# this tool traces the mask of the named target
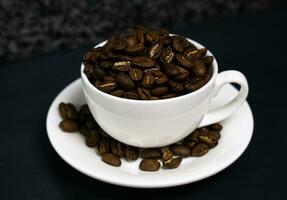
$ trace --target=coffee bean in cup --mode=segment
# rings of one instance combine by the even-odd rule
[[[115,167],[119,167],[122,163],[121,159],[123,158],[128,161],[136,161],[140,156],[141,160],[138,168],[143,171],[152,172],[157,171],[161,168],[167,170],[178,168],[184,158],[204,156],[210,150],[216,146],[220,138],[220,132],[223,127],[218,123],[206,127],[198,128],[182,140],[174,144],[165,147],[157,148],[146,148],[144,149],[131,146],[120,142],[111,137],[102,129],[100,127],[94,119],[87,105],[82,105],[77,112],[76,106],[70,103],[59,103],[59,114],[62,119],[62,121],[58,124],[62,131],[71,133],[72,132],[78,132],[85,137],[85,142],[88,148],[95,148],[98,155],[101,156],[103,162]],[[151,94],[142,89],[142,95],[148,96]],[[176,47],[181,50],[179,46]]]
[[[98,89],[113,96],[137,100],[157,100],[171,98],[187,94],[196,91],[207,83],[212,75],[212,68],[213,56],[206,56],[207,48],[201,48],[197,49],[194,44],[188,41],[185,37],[176,35],[170,35],[165,29],[154,30],[140,26],[135,26],[120,34],[111,37],[104,46],[95,48],[86,53],[83,58],[84,72],[92,85]]]

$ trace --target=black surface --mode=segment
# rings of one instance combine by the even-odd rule
[[[287,30],[286,26],[287,14],[287,8],[277,8],[272,11],[252,15],[223,19],[217,22],[204,23],[192,26],[179,26],[173,31],[182,34],[199,41],[210,49],[215,55],[219,63],[221,70],[232,69],[239,70],[245,74],[249,82],[250,92],[248,99],[254,114],[255,122],[254,136],[249,146],[243,155],[233,164],[225,170],[213,176],[202,181],[174,188],[148,190],[144,189],[134,189],[116,186],[97,181],[82,174],[68,165],[55,153],[46,135],[45,122],[47,111],[52,100],[68,83],[79,77],[79,68],[82,54],[88,47],[69,52],[57,52],[48,56],[19,63],[9,63],[0,67],[0,126],[0,199],[108,199],[128,197],[133,198],[144,197],[148,199],[162,198],[181,199],[286,199],[286,193],[285,189],[287,184],[286,169],[286,144],[287,136],[285,128],[286,120],[286,62]]]

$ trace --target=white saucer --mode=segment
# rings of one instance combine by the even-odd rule
[[[53,102],[48,112],[46,125],[49,139],[56,152],[69,164],[76,169],[85,174],[96,179],[113,184],[131,187],[148,188],[155,188],[175,186],[194,182],[206,178],[215,174],[226,168],[236,160],[244,151],[248,145],[252,136],[253,128],[253,120],[252,111],[246,101],[242,106],[233,116],[222,122],[224,128],[221,133],[222,136],[218,145],[204,156],[199,158],[185,158],[179,168],[171,170],[160,170],[157,172],[143,172],[138,169],[139,160],[132,162],[128,162],[122,159],[122,163],[121,167],[116,167],[110,166],[101,161],[101,158],[96,154],[95,149],[86,146],[83,137],[79,134],[64,133],[57,127],[61,119],[58,113],[58,104],[61,102],[70,102],[78,106],[85,104],[85,100],[83,94],[81,86],[81,80],[79,79],[71,83],[62,91],[58,95]],[[237,90],[232,85],[226,85],[219,94],[213,101],[211,108],[212,109],[225,104],[237,94]]]

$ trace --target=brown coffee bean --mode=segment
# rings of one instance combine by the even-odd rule
[[[153,75],[151,73],[147,73],[143,76],[142,85],[144,88],[149,88],[153,86],[155,80]]]
[[[200,88],[204,85],[205,85],[206,81],[202,80],[200,80],[194,83],[189,82],[185,83],[184,87],[186,88],[184,89],[188,89],[186,90],[193,92],[191,91],[195,91]]]
[[[89,79],[92,75],[94,67],[95,66],[89,63],[85,63],[84,66],[84,72]]]
[[[159,71],[159,70],[155,70],[151,72],[153,74],[155,81],[156,84],[161,85],[165,83],[169,80],[167,76],[162,72]]]
[[[80,108],[78,115],[78,120],[80,123],[84,123],[84,120],[85,122],[87,116],[91,115],[88,105],[84,104],[86,105],[82,105]]]
[[[114,77],[110,75],[106,75],[103,79],[104,82],[115,81],[115,78]]]
[[[78,131],[79,125],[78,127],[78,123],[72,120],[65,119],[63,120],[59,123],[59,127],[60,127],[62,131],[67,132],[74,132]]]
[[[130,68],[129,71],[129,75],[131,80],[136,81],[140,81],[142,79],[143,75],[143,74],[142,70],[135,68]]]
[[[202,60],[195,60],[193,63],[193,71],[195,75],[200,77],[204,76],[207,72],[204,64]]]
[[[183,157],[189,157],[191,154],[191,149],[186,146],[179,144],[174,144],[170,146],[170,149],[173,154]]]
[[[154,66],[155,65],[155,61],[147,57],[143,56],[136,56],[138,57],[128,58],[132,63],[133,64],[139,67],[146,68],[150,68]]]
[[[209,149],[208,145],[201,143],[197,144],[192,148],[192,156],[197,157],[203,156],[204,155],[208,152]]]
[[[221,136],[219,132],[217,131],[215,131],[211,130],[207,132],[207,134],[208,136],[213,138],[217,140],[219,140]]]
[[[76,108],[73,104],[69,103],[66,104],[62,102],[62,103],[59,104],[58,108],[60,115],[62,118],[63,119],[70,119],[74,120],[77,119],[77,112]]]
[[[117,75],[116,79],[117,83],[121,89],[126,91],[129,90],[133,90],[135,87],[134,83],[129,77],[129,76],[122,72],[121,72]]]
[[[162,151],[160,149],[154,148],[146,148],[148,149],[144,149],[141,154],[141,157],[144,158],[149,158],[158,159],[162,158]]]
[[[117,167],[121,165],[121,161],[118,157],[111,153],[107,153],[102,156],[102,161],[103,161],[108,164],[114,166],[115,166]]]
[[[193,60],[196,60],[201,58],[205,56],[207,52],[207,48],[201,48],[203,49],[199,49],[186,52],[185,53],[186,56]]]
[[[174,169],[178,167],[181,163],[182,161],[182,157],[176,157],[178,158],[174,158],[165,162],[163,162],[163,168],[166,169]]]
[[[210,66],[213,62],[214,58],[211,56],[205,56],[207,57],[203,57],[202,60],[206,67],[207,65],[207,67]]]
[[[152,95],[156,96],[160,96],[165,94],[168,90],[168,87],[157,87],[151,90]]]
[[[91,130],[89,129],[85,126],[80,126],[79,129],[80,134],[81,134],[86,137],[90,134]]]
[[[170,45],[171,41],[172,41],[170,37],[164,37],[166,38],[161,38],[161,41],[164,46],[166,46]]]
[[[185,69],[181,67],[177,66],[176,66],[178,69],[179,73],[180,74],[173,77],[174,79],[175,80],[181,82],[182,82],[186,81],[189,75],[189,71],[188,71]]]
[[[114,79],[114,81],[105,81],[107,82],[96,81],[96,82],[95,86],[100,90],[104,92],[109,93],[115,89],[116,89],[117,85],[117,83]]]
[[[106,140],[108,139],[102,137],[100,140],[98,147],[98,149],[97,149],[99,154],[102,155],[103,155],[110,152],[110,144],[109,140]]]
[[[99,65],[100,65],[101,69],[103,69],[105,71],[111,70],[110,69],[112,66],[113,65],[112,62],[105,60],[103,61],[101,61]]]
[[[158,33],[154,31],[151,31],[146,34],[146,38],[145,38],[147,42],[147,43],[152,44],[156,42],[159,38],[159,37]]]
[[[126,48],[125,51],[127,54],[131,55],[135,55],[139,54],[145,50],[145,46],[142,44],[137,44]]]
[[[126,146],[125,151],[125,156],[126,160],[131,160],[129,161],[136,160],[137,160],[139,156],[139,149],[135,147],[130,146]]]
[[[86,138],[86,142],[85,140],[87,146],[92,148],[97,146],[99,144],[100,140],[99,134],[96,130],[93,130],[89,131],[89,132]]]
[[[164,69],[165,71],[167,76],[173,77],[179,75],[180,75],[180,71],[178,67],[176,65],[172,64],[166,64],[164,65]]]
[[[170,91],[175,92],[179,92],[183,91],[184,87],[182,83],[179,83],[172,80],[169,80],[168,84],[169,82],[169,87]]]
[[[140,163],[139,168],[141,169],[139,170],[146,171],[158,171],[160,167],[160,165],[159,161],[158,161],[155,159],[148,158],[144,158]]]
[[[160,97],[163,99],[173,98],[177,96],[177,94],[175,93],[167,93],[163,95]]]
[[[193,65],[193,64],[189,58],[183,54],[176,54],[176,58],[179,64],[180,64],[184,67],[188,69],[192,69]]]
[[[115,140],[112,140],[111,143],[111,152],[118,157],[124,157],[125,153],[125,149],[123,144]]]
[[[131,62],[129,61],[118,61],[120,62],[115,62],[112,68],[114,68],[112,69],[116,71],[120,71],[124,72],[129,71],[131,64]]]
[[[170,64],[172,63],[175,56],[175,53],[170,49],[164,49],[162,52],[161,56],[160,57],[161,62],[165,64]]]
[[[91,52],[86,53],[83,58],[83,61],[89,63],[93,64],[97,62],[99,60],[104,57],[102,52],[94,51],[95,52],[89,51]]]
[[[124,93],[123,96],[124,98],[138,100],[139,98],[138,94],[136,92],[128,91]]]
[[[173,157],[173,153],[170,151],[172,150],[166,149],[162,151],[162,161],[165,162],[171,160]]]
[[[98,128],[98,125],[94,119],[92,115],[88,115],[90,116],[86,116],[84,124],[88,129],[94,129]]]
[[[133,34],[127,34],[129,35],[124,35],[122,36],[122,40],[126,43],[128,47],[131,47],[137,44],[137,39],[135,35]]]
[[[114,51],[122,51],[126,48],[127,44],[121,39],[119,38],[113,42],[112,45]]]
[[[145,40],[144,31],[137,29],[136,32],[137,37],[139,45],[140,44],[144,44],[145,42]]]
[[[125,92],[122,90],[116,90],[110,93],[110,94],[117,97],[122,97]]]
[[[185,49],[189,47],[190,45],[190,44],[184,37],[180,36],[172,36],[172,45],[174,49],[175,50],[180,53],[183,53]]]
[[[98,80],[102,80],[103,78],[106,74],[106,72],[101,69],[97,67],[95,68],[94,69],[92,75],[94,79]]]
[[[199,142],[199,139],[198,138],[200,134],[201,134],[199,130],[194,130],[191,134],[186,137],[185,140],[187,139],[188,140],[193,141],[197,143]]]
[[[223,127],[222,126],[221,124],[217,123],[211,125],[208,127],[212,130],[217,131],[221,131]]]
[[[150,47],[150,48],[148,52],[148,56],[152,59],[156,59],[161,55],[163,48],[163,44],[159,42],[158,42],[154,44]]]
[[[199,141],[208,145],[210,149],[211,148],[212,148],[216,146],[218,142],[217,139],[213,138],[215,137],[210,137],[207,133],[207,135],[200,135],[199,137]]]
[[[146,100],[150,99],[151,95],[151,94],[150,90],[143,88],[139,87],[137,90],[138,94],[140,98],[140,99],[145,100]]]

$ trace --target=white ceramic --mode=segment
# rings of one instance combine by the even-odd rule
[[[244,102],[237,112],[227,119],[222,122],[224,128],[221,133],[221,138],[218,145],[204,156],[199,158],[185,158],[179,168],[171,170],[163,170],[161,169],[157,172],[143,172],[138,169],[139,161],[131,162],[126,162],[123,158],[121,167],[113,167],[102,162],[100,157],[96,153],[94,148],[90,148],[86,146],[83,136],[77,133],[64,133],[57,127],[61,119],[58,112],[58,104],[61,102],[69,102],[73,103],[78,107],[86,102],[82,90],[80,78],[66,87],[55,99],[51,105],[47,117],[47,132],[51,143],[55,150],[60,156],[64,160],[74,168],[87,175],[102,181],[118,185],[133,187],[149,188],[166,187],[180,185],[189,183],[203,179],[219,172],[231,164],[241,155],[248,145],[252,135],[253,129],[253,120],[252,113],[248,104]],[[224,105],[237,95],[237,90],[227,83],[213,100],[210,107],[211,111],[216,110]]]
[[[133,100],[116,97],[105,93],[94,87],[88,80],[83,71],[84,67],[82,63],[81,70],[81,75],[84,92],[86,100],[93,115],[100,126],[114,138],[124,143],[140,147],[154,147],[167,145],[178,141],[186,136],[197,127],[208,125],[225,119],[236,111],[246,99],[248,92],[248,86],[247,81],[243,74],[237,71],[232,70],[218,73],[218,67],[216,59],[213,60],[213,74],[208,83],[198,90],[189,94],[170,99],[149,101],[139,100]],[[208,109],[213,96],[215,96],[225,84],[230,82],[239,84],[241,89],[238,95],[226,105],[208,113]],[[203,48],[202,45],[192,40],[189,40],[199,48]],[[207,55],[213,55],[208,50]],[[104,42],[97,46],[103,46]]]

